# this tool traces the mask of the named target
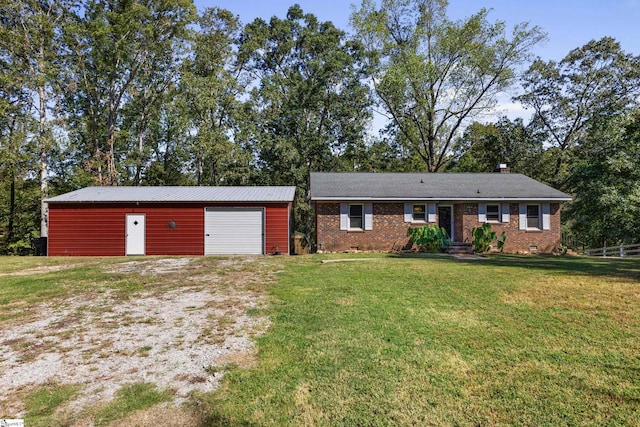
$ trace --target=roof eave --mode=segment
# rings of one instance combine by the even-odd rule
[[[374,197],[311,197],[311,201],[368,201],[391,202],[428,201],[494,201],[513,202],[536,201],[555,201],[559,202],[564,201],[569,201],[574,200],[570,197],[484,197],[463,198],[459,197],[454,198],[446,197],[425,197],[421,198],[409,197],[384,198]]]
[[[148,203],[152,204],[165,203],[231,203],[292,203],[294,200],[61,200],[46,199],[42,201],[46,203],[65,204],[95,204],[99,203],[101,204],[124,203],[131,204]]]

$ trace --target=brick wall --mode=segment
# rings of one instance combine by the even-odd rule
[[[508,223],[500,222],[491,222],[492,229],[500,237],[502,232],[506,232],[507,236],[504,248],[504,253],[553,253],[561,242],[560,219],[560,210],[559,203],[550,203],[550,230],[519,230],[519,203],[510,203],[510,220]],[[480,225],[478,221],[478,203],[463,203],[456,206],[456,219],[460,221],[462,225],[462,230],[456,229],[456,235],[461,231],[461,241],[468,242],[472,241],[471,229]]]
[[[373,203],[373,229],[366,231],[352,231],[340,230],[340,203],[326,203],[316,202],[316,241],[318,249],[331,252],[337,252],[351,250],[376,251],[395,251],[412,247],[409,239],[406,235],[409,224],[404,222],[404,203]]]
[[[373,229],[369,231],[350,231],[340,230],[340,203],[330,203],[316,202],[317,249],[332,252],[352,250],[375,251],[393,251],[411,248],[411,242],[406,236],[409,223],[404,222],[404,203],[373,203]],[[492,223],[492,229],[500,236],[504,230],[507,234],[504,253],[552,253],[560,244],[561,237],[560,228],[560,214],[559,203],[550,203],[550,230],[533,231],[529,230],[519,230],[519,203],[510,203],[510,221],[506,223]],[[454,205],[454,240],[464,242],[472,242],[471,229],[478,226],[478,203],[460,203]]]

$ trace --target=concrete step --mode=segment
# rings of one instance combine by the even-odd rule
[[[473,248],[472,244],[468,243],[456,242],[452,242],[445,251],[449,254],[456,255],[461,255],[466,254],[470,255],[474,254]]]

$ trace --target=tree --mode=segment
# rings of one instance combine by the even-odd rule
[[[65,29],[66,41],[68,48],[65,82],[69,89],[65,100],[75,149],[84,157],[87,167],[98,183],[112,185],[118,184],[119,164],[130,150],[126,143],[126,134],[120,135],[125,106],[134,111],[136,125],[131,128],[135,135],[138,155],[143,156],[141,148],[152,111],[163,98],[166,88],[177,79],[177,62],[180,54],[179,46],[195,16],[195,8],[190,0],[144,0],[124,1],[89,0],[70,14]],[[136,176],[138,181],[142,164],[138,162]]]
[[[319,22],[313,14],[305,14],[298,5],[288,9],[286,20],[274,17],[268,23],[258,18],[243,29],[238,56],[239,64],[249,74],[254,86],[245,105],[245,123],[252,123],[242,131],[251,143],[256,157],[260,183],[276,185],[295,185],[299,188],[295,214],[298,222],[307,232],[311,232],[311,213],[307,198],[309,187],[309,172],[331,170],[336,167],[336,158],[350,146],[363,140],[366,126],[370,116],[369,101],[360,63],[363,48],[360,43],[347,40],[346,35],[330,22]]]
[[[575,151],[587,140],[589,131],[594,122],[602,120],[609,122],[610,118],[623,115],[637,103],[640,89],[640,60],[622,51],[620,44],[610,37],[605,37],[597,41],[593,40],[582,47],[573,50],[559,63],[552,61],[547,62],[537,59],[523,76],[524,95],[514,98],[535,111],[532,125],[545,134],[545,142],[554,149],[553,186],[568,191],[567,182],[570,178],[570,161],[576,155]]]
[[[242,116],[240,98],[244,92],[244,85],[236,59],[237,45],[240,33],[240,24],[237,17],[227,10],[216,8],[208,8],[199,18],[200,30],[193,35],[194,45],[192,56],[183,63],[181,90],[186,102],[192,137],[190,145],[193,165],[198,185],[240,185],[249,183],[253,174],[252,167],[253,159],[250,149],[243,139],[239,129]]]
[[[49,192],[49,165],[51,153],[56,144],[53,134],[55,112],[60,91],[57,78],[60,67],[58,56],[60,52],[60,27],[64,10],[70,6],[70,1],[54,1],[19,0],[1,5],[3,24],[0,36],[6,57],[13,67],[21,68],[28,78],[19,80],[23,90],[29,94],[23,105],[26,114],[33,116],[37,123],[37,128],[31,133],[26,134],[26,138],[34,138],[37,149],[37,168],[41,200],[47,199]],[[40,236],[48,236],[46,204],[42,201],[40,211]]]
[[[575,199],[568,208],[568,219],[572,230],[581,242],[592,247],[598,247],[623,243],[631,244],[640,242],[640,111],[636,110],[632,114],[610,118],[606,121],[599,121],[597,126],[590,126],[583,149],[586,155],[571,166],[569,183],[575,194]]]
[[[503,117],[496,122],[484,124],[475,122],[468,126],[462,136],[456,143],[454,149],[454,161],[451,169],[460,172],[491,172],[500,164],[507,164],[512,172],[520,173],[544,181],[549,179],[544,166],[544,158],[545,152],[542,139],[529,128],[524,125],[523,120],[519,118],[513,121]]]
[[[0,187],[1,191],[0,196],[0,253],[17,253],[20,248],[29,247],[30,240],[34,235],[37,222],[38,204],[31,205],[30,201],[34,193],[33,179],[28,178],[36,171],[37,165],[34,161],[36,157],[33,148],[33,139],[29,137],[37,128],[37,123],[26,106],[31,103],[29,91],[23,90],[20,83],[12,84],[5,80],[6,77],[17,77],[21,74],[12,72],[4,75],[1,80],[0,91]]]
[[[447,0],[382,0],[380,8],[371,0],[363,0],[359,9],[353,13],[351,19],[360,41],[369,48],[369,69],[371,84],[381,106],[392,121],[401,142],[419,154],[429,171],[436,172],[446,166],[453,142],[466,123],[480,114],[488,112],[495,106],[498,95],[514,83],[518,66],[529,58],[530,49],[545,37],[539,28],[521,24],[514,27],[510,36],[506,35],[506,25],[502,22],[488,23],[488,11],[483,9],[466,20],[453,22],[446,18]]]

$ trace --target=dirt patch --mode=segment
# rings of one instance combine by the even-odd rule
[[[62,265],[42,266],[29,269],[22,270],[9,273],[1,273],[0,277],[7,276],[25,276],[32,275],[41,274],[59,271],[73,268],[77,265],[71,264],[64,264]]]
[[[225,259],[205,269],[189,258],[126,262],[109,267],[111,272],[161,275],[175,273],[192,268],[202,274],[188,274],[180,287],[160,292],[150,290],[122,300],[114,290],[104,289],[98,293],[92,291],[61,301],[51,302],[37,306],[32,317],[19,324],[7,327],[2,332],[0,362],[0,417],[24,417],[24,401],[16,396],[23,395],[24,391],[48,383],[81,385],[82,389],[66,410],[79,414],[88,408],[111,400],[119,388],[128,383],[146,382],[175,391],[174,405],[183,402],[191,391],[214,391],[228,367],[252,367],[256,359],[253,338],[267,329],[268,318],[248,315],[247,310],[261,307],[266,301],[263,292],[246,285],[271,280],[262,268],[251,271],[234,271],[220,276],[211,271],[221,267],[240,266],[246,261],[230,264]],[[156,419],[154,414],[150,412],[136,415],[132,420]]]
[[[109,269],[108,272],[113,273],[120,273],[125,274],[129,273],[148,274],[169,274],[183,271],[193,261],[189,258],[172,258],[168,259],[158,259],[143,261],[138,260],[116,264]]]
[[[152,427],[161,426],[184,427],[192,427],[200,424],[201,420],[195,412],[186,408],[177,408],[156,407],[145,410],[136,412],[123,420],[119,420],[110,424],[110,426],[116,427]]]

